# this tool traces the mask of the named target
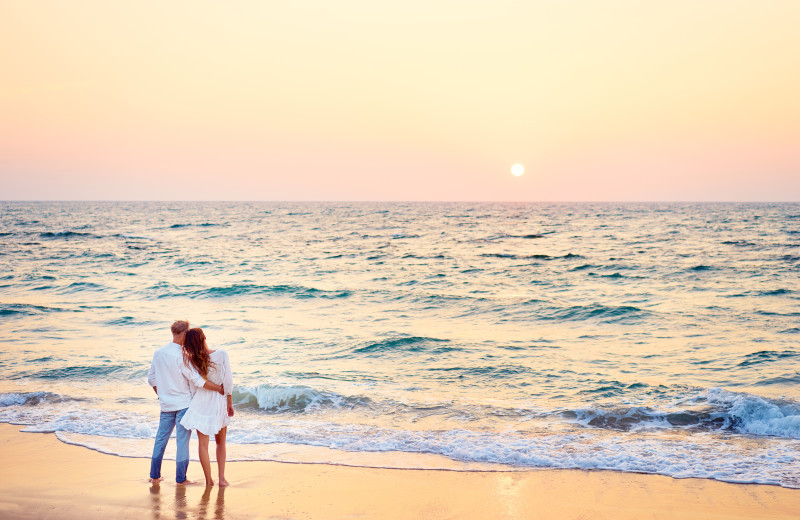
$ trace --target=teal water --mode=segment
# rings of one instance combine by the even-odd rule
[[[553,467],[600,468],[800,487],[800,374],[796,366],[800,355],[800,204],[200,203],[40,203],[0,202],[0,421],[25,425],[28,431],[55,431],[61,440],[124,456],[148,456],[157,423],[157,403],[144,378],[154,350],[169,340],[169,323],[183,317],[204,328],[212,347],[227,349],[234,367],[236,416],[229,433],[234,458],[471,470]]]

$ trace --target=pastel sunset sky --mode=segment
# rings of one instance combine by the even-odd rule
[[[0,200],[471,200],[560,201],[610,200],[799,201],[800,191],[800,0],[597,0],[400,0],[248,0],[218,1],[0,0]],[[516,178],[509,173],[513,163],[525,164],[526,174]]]

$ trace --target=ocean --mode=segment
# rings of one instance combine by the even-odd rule
[[[233,365],[235,416],[229,429],[229,460],[259,460],[462,471],[530,470],[552,468],[602,469],[800,488],[800,203],[445,203],[1,202],[0,221],[0,421],[24,426],[26,432],[52,432],[62,441],[119,456],[149,458],[158,421],[159,403],[145,379],[154,350],[170,341],[169,325],[178,318],[204,328],[210,347],[226,349]]]

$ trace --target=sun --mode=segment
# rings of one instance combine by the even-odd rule
[[[521,176],[524,174],[525,170],[524,166],[522,164],[516,163],[518,164],[514,164],[511,168],[511,174],[517,177]]]

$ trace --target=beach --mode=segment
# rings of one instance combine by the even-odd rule
[[[0,520],[11,519],[653,519],[800,519],[800,141],[799,1],[765,2],[428,2],[128,2],[3,2],[0,62],[6,78],[0,91],[0,367]],[[231,419],[218,447],[226,488],[207,486],[206,440]],[[163,481],[149,482],[151,453],[160,461],[168,423],[180,413],[184,426],[165,447]],[[186,433],[193,427],[188,487],[175,483],[175,465],[184,480]]]
[[[346,519],[355,518],[388,519],[526,519],[530,518],[587,519],[796,519],[800,511],[800,491],[773,486],[732,484],[700,479],[677,479],[661,476],[603,471],[563,470],[535,470],[519,472],[477,472],[373,469],[317,464],[297,464],[260,461],[229,463],[226,471],[232,486],[224,489],[199,485],[177,486],[171,478],[175,462],[165,460],[163,468],[164,481],[158,486],[147,483],[148,459],[110,456],[81,447],[63,444],[51,434],[21,433],[18,426],[0,424],[0,463],[5,469],[0,484],[4,492],[0,502],[0,519],[166,519],[170,518],[281,519]],[[189,467],[189,479],[201,480],[202,471],[195,461]]]

